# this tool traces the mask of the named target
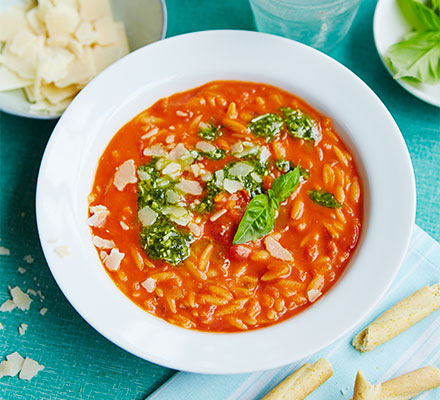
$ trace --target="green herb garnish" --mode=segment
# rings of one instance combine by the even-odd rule
[[[218,148],[215,149],[215,150],[207,152],[199,152],[200,155],[208,159],[213,160],[218,160],[223,159],[226,155],[226,151],[222,149]]]
[[[141,228],[140,239],[143,248],[147,255],[152,259],[161,259],[173,265],[177,265],[189,256],[190,252],[190,244],[193,239],[192,235],[178,228],[176,224],[172,222],[168,216],[163,214],[164,208],[169,205],[167,191],[174,188],[175,182],[168,178],[161,175],[157,167],[158,159],[153,159],[151,162],[138,168],[138,211],[146,206],[150,207],[158,216],[152,225]]]
[[[394,74],[394,78],[398,79],[401,78],[413,83],[419,83],[436,84],[440,82],[440,0],[434,0],[428,1],[424,0],[397,0],[400,9],[406,20],[414,30],[404,36],[403,40],[389,47],[386,57],[386,62]]]
[[[296,168],[296,165],[288,160],[278,159],[275,163],[276,168],[281,172],[286,173]],[[310,172],[306,169],[305,169],[300,166],[299,165],[300,171],[300,176],[305,180],[307,180],[310,176]]]
[[[286,108],[281,108],[283,115],[287,131],[292,137],[307,140],[315,140],[319,138],[319,134],[318,129],[316,124],[311,117],[302,111],[298,109],[294,110],[288,107],[284,107]]]
[[[190,254],[190,243],[195,238],[189,233],[187,234],[178,229],[167,217],[160,217],[155,223],[148,227],[142,229],[140,234],[142,247],[151,259],[160,259],[169,263],[172,265],[177,265],[186,259]]]
[[[259,116],[252,119],[248,126],[254,135],[260,137],[264,138],[268,141],[271,141],[280,134],[281,130],[283,126],[283,119],[279,115],[271,113],[267,113]]]
[[[212,124],[201,123],[199,126],[198,136],[206,140],[213,140],[217,138],[222,135],[221,126],[216,126]]]
[[[309,190],[308,193],[309,198],[315,203],[323,207],[330,208],[338,208],[342,207],[342,204],[338,202],[333,194],[329,192],[322,190]]]
[[[233,240],[233,244],[240,244],[255,240],[268,234],[273,229],[275,222],[275,210],[279,208],[279,204],[286,200],[295,190],[298,185],[300,176],[298,167],[294,170],[289,172],[274,180],[272,187],[267,194],[259,194],[252,198],[240,223]]]
[[[195,207],[195,211],[201,214],[202,214],[213,211],[215,207],[215,204],[214,199],[221,191],[222,190],[215,185],[215,178],[213,178],[207,182],[206,189],[206,193],[204,197],[200,203]]]

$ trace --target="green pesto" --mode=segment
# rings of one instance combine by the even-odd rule
[[[170,180],[167,184],[166,178],[161,178],[160,171],[156,168],[157,159],[153,159],[151,162],[138,168],[138,175],[142,174],[144,179],[139,179],[138,184],[138,211],[147,205],[159,215],[153,225],[141,228],[140,237],[141,245],[148,256],[152,259],[160,259],[173,265],[177,265],[188,257],[190,253],[190,245],[193,239],[192,235],[179,228],[174,222],[170,221],[169,217],[162,214],[163,208],[169,204],[167,198],[166,191],[173,188],[176,183]]]
[[[200,203],[195,207],[195,211],[199,213],[200,214],[202,214],[213,211],[215,207],[214,198],[215,198],[217,194],[221,192],[221,189],[216,186],[215,183],[215,178],[213,178],[207,182],[206,187],[206,191],[205,196]]]
[[[153,159],[151,162],[138,168],[138,175],[140,171],[149,175],[149,179],[139,180],[138,183],[138,210],[148,205],[153,211],[160,213],[162,208],[169,204],[167,200],[166,191],[173,188],[175,183],[171,180],[167,185],[159,186],[160,171],[156,168],[157,159]]]
[[[281,132],[284,123],[282,117],[276,114],[271,113],[267,113],[256,117],[252,119],[248,125],[252,133],[256,136],[264,138],[269,142],[274,140]]]
[[[167,217],[161,215],[152,226],[142,228],[140,235],[142,247],[148,256],[152,259],[160,259],[167,262],[172,265],[177,265],[186,259],[190,254],[190,245],[194,238],[190,233],[185,233],[177,228],[176,224],[172,223]]]
[[[338,202],[333,194],[324,190],[309,190],[308,193],[309,198],[315,203],[323,207],[330,208],[338,208],[342,207],[342,204]]]
[[[294,110],[288,107],[281,108],[283,115],[284,121],[287,131],[292,137],[312,141],[318,139],[319,135],[318,129],[316,124],[311,117],[302,111],[298,109]]]
[[[223,159],[226,155],[226,151],[222,149],[218,148],[215,149],[215,150],[208,152],[199,152],[199,153],[201,156],[211,160],[218,160]]]
[[[200,128],[198,132],[198,136],[206,140],[213,140],[217,138],[222,135],[221,126],[216,126],[212,124],[206,124],[209,126],[201,128]]]

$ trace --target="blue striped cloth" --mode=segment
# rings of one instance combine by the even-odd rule
[[[387,295],[376,310],[354,331],[309,359],[280,368],[256,373],[235,375],[208,375],[179,372],[150,396],[147,400],[254,400],[260,398],[305,362],[313,362],[321,357],[327,358],[333,365],[334,374],[329,380],[309,396],[307,400],[350,399],[357,370],[361,367],[370,383],[381,382],[423,366],[432,365],[440,367],[440,309],[431,315],[394,339],[369,353],[361,354],[350,345],[353,335],[387,309],[397,302],[425,285],[440,281],[440,245],[421,229],[415,226],[412,237],[409,250],[398,275]],[[440,399],[440,388],[420,395],[417,400],[429,400]]]

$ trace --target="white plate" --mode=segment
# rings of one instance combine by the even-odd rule
[[[402,40],[404,35],[412,30],[404,18],[399,8],[396,0],[379,0],[376,7],[374,17],[374,25],[373,27],[375,44],[380,57],[385,67],[393,77],[393,73],[389,68],[385,61],[385,56],[389,47],[394,44]],[[400,79],[395,80],[409,92],[420,99],[435,106],[440,107],[440,84],[436,85],[418,84],[411,84]]]
[[[45,152],[39,174],[36,203],[38,228],[45,257],[60,288],[77,311],[97,330],[114,343],[140,357],[171,368],[202,373],[240,373],[277,367],[308,356],[333,342],[361,321],[383,296],[396,274],[407,249],[415,214],[415,185],[409,154],[398,128],[388,111],[375,94],[356,76],[343,66],[327,56],[309,47],[281,37],[247,31],[210,31],[188,34],[160,41],[136,51],[117,62],[92,81],[75,99],[62,116],[51,137]],[[104,270],[93,246],[87,221],[88,206],[87,197],[91,189],[98,160],[109,141],[120,127],[161,98],[218,79],[245,80],[272,84],[299,96],[333,120],[336,128],[354,154],[364,184],[365,210],[363,229],[358,247],[350,264],[336,285],[319,301],[297,316],[274,326],[249,332],[224,334],[192,331],[174,326],[145,312],[129,300],[115,285]],[[71,256],[60,259],[55,250],[58,245],[68,245]]]
[[[130,50],[134,50],[165,37],[167,22],[167,16],[165,0],[143,0],[140,2],[137,0],[110,0],[115,21],[123,21],[126,28],[127,36],[129,42]],[[31,103],[28,100],[23,89],[0,92],[0,111],[24,117],[39,119],[55,119],[60,117],[61,113],[51,114],[37,113],[30,110]],[[23,4],[26,0],[0,0],[0,12],[12,6]]]

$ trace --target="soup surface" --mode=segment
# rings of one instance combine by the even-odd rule
[[[270,85],[235,81],[216,81],[160,100],[130,121],[117,132],[101,156],[89,200],[89,221],[93,243],[107,272],[123,293],[144,310],[175,325],[200,331],[231,332],[250,330],[274,324],[294,315],[318,300],[339,278],[357,245],[362,223],[362,187],[352,155],[334,130],[330,119],[320,114],[299,98]]]

